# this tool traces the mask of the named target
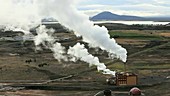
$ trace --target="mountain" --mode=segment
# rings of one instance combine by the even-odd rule
[[[105,12],[102,12],[90,18],[90,20],[94,21],[103,20],[123,20],[132,21],[141,20],[145,20],[145,18],[136,16],[122,15],[113,14],[113,13],[107,11],[103,11]]]

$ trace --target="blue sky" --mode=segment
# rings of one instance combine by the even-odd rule
[[[170,16],[170,0],[80,0],[80,2],[77,6],[77,8],[81,11],[82,11],[86,14],[90,16],[92,16],[100,12],[105,11],[110,11],[110,12],[122,15],[127,15],[144,16]]]

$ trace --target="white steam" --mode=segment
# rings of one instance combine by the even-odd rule
[[[49,42],[47,43],[50,44],[48,43],[52,44],[56,41],[54,39],[51,35],[47,34],[49,33],[47,32],[52,33],[55,31],[52,29],[46,29],[46,27],[42,25],[42,26],[39,27],[36,31],[38,35],[34,37],[36,38],[35,39],[34,42],[37,47],[38,45],[43,44],[45,47],[45,41]]]
[[[35,2],[32,1],[34,0],[0,0],[0,25],[2,25],[10,28],[11,26],[21,28],[25,30],[29,30],[29,28],[30,28],[38,24],[38,23],[40,24],[41,17],[38,13],[37,15],[38,9],[38,8]]]
[[[8,31],[14,30],[12,31],[16,32],[19,31],[24,33],[23,40],[29,40],[34,38],[32,34],[29,32],[30,28],[32,28],[36,26],[41,23],[41,18],[43,18],[39,14],[38,8],[35,2],[35,0],[0,0],[0,27],[2,28],[6,28],[3,30]]]
[[[46,48],[51,50],[51,52],[52,50],[54,54],[53,54],[56,60],[57,59],[59,61],[63,60],[66,61],[67,61],[67,57],[65,55],[65,49],[60,43],[56,42],[55,43],[55,39],[56,38],[52,37],[52,35],[54,31],[53,29],[48,29],[44,26],[42,25],[36,30],[38,35],[36,37],[35,35],[34,42],[36,46],[37,50],[41,49],[41,45],[40,47],[41,44],[46,47]]]
[[[90,66],[94,66],[93,65],[97,66],[97,70],[102,72],[104,74],[113,74],[111,75],[115,76],[115,71],[111,71],[108,69],[106,67],[104,63],[100,63],[99,60],[99,58],[97,57],[92,56],[94,55],[89,54],[88,50],[85,48],[83,44],[78,43],[74,46],[69,48],[68,52],[67,52],[70,56],[71,54],[72,59],[71,57],[71,61],[75,61],[74,62],[79,59],[82,61],[83,61],[90,64]]]
[[[89,21],[89,17],[87,15],[83,14],[76,9],[76,3],[82,0],[0,0],[0,25],[2,25],[11,30],[21,30],[26,34],[30,34],[29,29],[38,25],[41,24],[41,20],[45,17],[52,17],[56,19],[63,25],[74,31],[74,33],[78,36],[82,36],[84,41],[88,43],[89,43],[90,47],[95,47],[103,49],[101,50],[106,50],[110,55],[111,58],[118,58],[124,62],[126,62],[127,58],[127,53],[126,49],[117,44],[115,40],[114,39],[110,39],[110,35],[108,34],[108,30],[104,27],[100,27],[94,24],[93,22]],[[56,42],[54,36],[53,38],[52,34],[54,31],[50,29],[47,29],[43,26],[41,26],[36,30],[38,35],[36,36],[35,36],[34,40],[35,44],[38,48],[41,44],[54,52],[54,57],[59,60],[63,60],[67,61],[67,59],[65,49],[60,43]],[[98,58],[93,56],[88,53],[87,49],[85,49],[84,45],[82,45],[78,43],[74,47],[70,47],[69,51],[68,49],[68,54],[71,55],[72,59],[73,60],[79,59],[90,64],[90,66],[92,65],[96,65],[98,70],[108,74],[113,74],[115,73],[106,68],[107,67],[103,64],[105,63],[100,63]]]
[[[110,55],[112,56],[111,58],[118,58],[122,60],[124,62],[126,62],[127,57],[127,53],[126,49],[122,48],[121,46],[116,43],[114,39],[110,39],[110,35],[108,34],[108,30],[104,27],[100,27],[96,25],[94,27],[94,23],[90,21],[89,22],[89,18],[87,15],[83,14],[76,9],[75,6],[76,6],[75,3],[71,3],[76,1],[77,0],[41,0],[41,4],[40,2],[41,7],[43,7],[44,11],[41,12],[48,16],[49,14],[56,18],[58,21],[67,27],[74,30],[74,31],[77,36],[82,36],[84,41],[90,44],[92,48],[93,47],[98,47],[102,49],[103,50],[105,50],[110,53],[115,55]],[[48,12],[48,14],[45,13]],[[116,55],[116,57],[114,56]]]

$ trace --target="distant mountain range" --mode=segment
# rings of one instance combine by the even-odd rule
[[[90,20],[95,21],[108,20],[112,20],[119,21],[117,20],[131,21],[170,21],[170,17],[140,17],[136,16],[124,15],[118,15],[107,11],[103,11],[105,12],[102,12],[90,18]]]

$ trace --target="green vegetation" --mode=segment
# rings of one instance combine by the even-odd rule
[[[112,36],[117,36],[115,35],[120,36],[147,36],[143,34],[129,32],[117,31],[111,31],[108,33]]]
[[[139,73],[138,74],[144,75],[147,76],[148,74],[152,74],[152,71],[150,70],[141,70],[137,72]]]
[[[116,70],[115,69],[118,71],[124,71],[124,64],[122,63],[117,62],[107,67],[110,69]]]
[[[148,66],[150,65],[140,66],[133,66],[134,69],[169,69],[170,68],[170,64],[159,64],[161,65],[156,65]]]
[[[149,40],[160,40],[164,39],[164,38],[158,35],[152,34],[145,34],[137,32],[133,32],[129,31],[130,32],[116,31],[110,31],[109,33],[112,38],[121,38],[132,39],[136,39]]]

